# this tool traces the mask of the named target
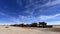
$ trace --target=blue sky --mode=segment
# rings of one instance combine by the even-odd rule
[[[22,23],[26,23],[24,24],[29,23],[27,24],[34,22],[42,22],[43,21],[48,23],[49,24],[60,24],[60,0],[0,0],[0,24],[13,24],[18,23],[16,24]]]

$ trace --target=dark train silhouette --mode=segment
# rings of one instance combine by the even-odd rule
[[[12,26],[23,27],[35,27],[46,28],[52,28],[54,26],[50,25],[46,25],[48,24],[44,22],[38,22],[40,23],[36,23],[28,24],[19,24],[9,25]]]

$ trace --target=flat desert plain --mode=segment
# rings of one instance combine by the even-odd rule
[[[56,28],[36,28],[24,27],[19,27],[7,26],[0,26],[0,34],[60,34],[60,31],[56,31]],[[60,30],[60,29],[59,28],[59,30]]]

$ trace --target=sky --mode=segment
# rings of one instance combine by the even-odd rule
[[[21,24],[19,23],[29,24],[35,22],[45,22],[49,24],[60,24],[60,0],[0,0],[0,24]]]

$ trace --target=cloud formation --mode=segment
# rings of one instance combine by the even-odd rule
[[[11,22],[10,23],[14,22],[14,23],[25,23],[25,22],[28,23],[29,22],[31,23],[31,22],[38,22],[41,21],[41,20],[44,21],[44,20],[55,19],[56,17],[60,17],[60,13],[57,12],[57,13],[55,13],[55,9],[54,9],[54,11],[53,11],[53,7],[51,11],[51,7],[57,6],[55,6],[60,4],[60,0],[17,0],[17,3],[19,7],[17,8],[17,11],[15,10],[15,6],[14,9],[13,8],[10,10],[10,7],[9,10],[8,9],[5,11],[6,13],[4,13],[1,10],[0,15],[6,16],[7,18],[5,18],[11,20]],[[11,13],[9,16],[8,14],[5,14],[10,12]],[[52,11],[56,14],[53,15],[53,14],[51,14],[52,13]],[[15,12],[16,11],[16,14],[14,14]],[[5,7],[4,9],[6,9]],[[50,10],[48,8],[50,8]],[[46,14],[47,12],[48,14]],[[55,7],[55,8],[57,8]],[[48,14],[50,14],[48,15]],[[13,16],[13,15],[15,15]],[[14,3],[13,3],[14,4]],[[12,6],[12,5],[11,5]],[[13,5],[14,6],[14,5]],[[20,7],[20,8],[19,8]],[[59,8],[58,8],[59,9]],[[57,11],[57,10],[56,10]],[[50,12],[51,12],[51,13]],[[13,14],[13,15],[12,14]],[[17,16],[16,15],[17,15]]]
[[[42,20],[46,20],[51,19],[58,17],[60,17],[60,14],[56,14],[54,15],[45,16],[45,14],[43,17],[43,15],[39,17],[41,21]]]
[[[60,0],[27,0],[29,1],[25,0],[17,0],[17,3],[21,6],[19,7],[23,6],[25,7],[21,7],[26,9],[24,11],[25,13],[29,13],[29,15],[35,15],[34,11],[35,12],[41,13],[39,12],[42,12],[40,11],[45,9],[46,11],[46,7],[47,8],[58,5],[59,3],[60,5]],[[24,5],[24,4],[25,4],[26,5]],[[36,14],[37,14],[37,13],[36,13]]]
[[[60,14],[56,14],[54,15],[48,15],[50,16],[43,15],[38,17],[30,16],[25,16],[19,15],[18,20],[22,22],[26,23],[30,22],[28,23],[33,22],[45,21],[51,19],[52,20],[53,19],[57,19],[55,18],[60,17]]]

